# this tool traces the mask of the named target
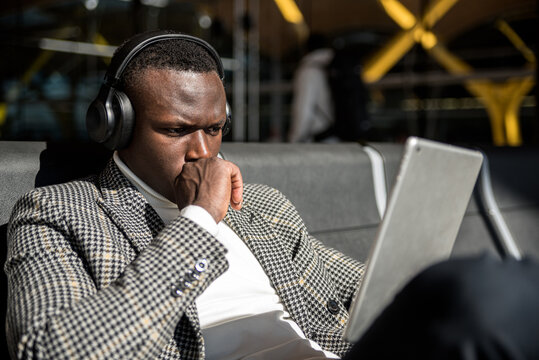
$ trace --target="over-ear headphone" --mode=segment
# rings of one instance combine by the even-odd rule
[[[215,49],[204,40],[189,35],[162,31],[152,31],[135,36],[126,43],[113,58],[105,76],[104,80],[97,97],[89,106],[86,117],[86,126],[90,138],[112,150],[121,149],[128,145],[132,135],[135,119],[135,114],[131,102],[127,96],[118,86],[123,72],[131,60],[145,48],[152,44],[165,40],[178,39],[195,43],[201,46],[209,53],[216,63],[219,77],[224,83],[224,69],[220,58]],[[227,102],[226,111],[226,120],[222,130],[223,136],[229,131],[231,122],[231,113]]]

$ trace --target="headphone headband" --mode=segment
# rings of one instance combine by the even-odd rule
[[[132,59],[145,48],[155,43],[167,40],[178,39],[191,42],[202,46],[212,57],[217,67],[218,74],[222,82],[224,82],[225,72],[220,57],[214,48],[207,42],[199,38],[190,35],[178,33],[172,33],[160,30],[156,30],[136,35],[129,40],[119,51],[113,58],[105,76],[104,84],[115,87],[119,81],[125,69]]]

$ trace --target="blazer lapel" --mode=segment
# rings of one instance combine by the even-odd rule
[[[121,172],[112,159],[99,177],[99,183],[102,195],[98,200],[99,204],[112,220],[121,230],[139,254],[165,226],[162,220],[140,192],[135,187]],[[183,346],[177,351],[187,354],[186,358],[195,358],[204,353],[203,341],[195,302],[185,309],[185,313],[188,323],[178,323],[180,334],[190,333],[185,344],[180,339],[172,340],[175,344],[178,340]]]
[[[304,302],[303,288],[300,283],[300,279],[296,271],[289,252],[285,247],[283,243],[275,233],[272,228],[262,216],[257,213],[246,202],[241,211],[229,210],[224,220],[248,246],[251,251],[255,256],[270,279],[286,309],[302,329],[308,329],[306,309]]]
[[[138,253],[142,251],[164,226],[164,223],[144,197],[124,175],[120,171],[112,159],[111,159],[99,178],[99,183],[102,194],[98,199],[99,204],[112,220],[121,230]]]

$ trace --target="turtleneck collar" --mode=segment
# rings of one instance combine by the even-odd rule
[[[136,175],[127,166],[120,158],[116,150],[113,155],[113,159],[116,164],[122,173],[143,195],[148,202],[162,219],[167,224],[178,217],[180,215],[180,211],[175,203],[172,202],[156,191],[148,185]]]

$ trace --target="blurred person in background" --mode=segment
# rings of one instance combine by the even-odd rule
[[[311,142],[315,141],[315,136],[331,127],[333,123],[333,104],[327,71],[327,67],[332,60],[334,55],[333,50],[328,46],[325,37],[319,34],[312,34],[307,41],[307,53],[301,61],[294,75],[293,84],[293,94],[291,123],[288,135],[288,141],[293,142]]]
[[[355,47],[349,44],[343,39],[336,39],[331,47],[327,45],[327,41],[322,35],[312,34],[307,43],[308,52],[302,60],[294,76],[293,85],[292,119],[288,136],[288,142],[333,142],[366,140],[372,128],[367,108],[368,91],[362,79],[361,68],[359,63],[360,55]]]

